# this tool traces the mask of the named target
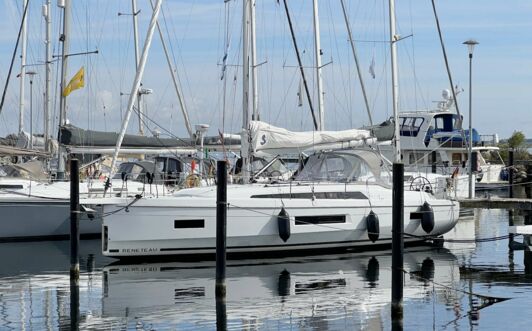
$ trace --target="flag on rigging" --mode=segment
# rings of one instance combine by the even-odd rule
[[[71,92],[77,89],[84,87],[84,67],[81,67],[79,71],[75,74],[64,89],[63,91],[63,95],[64,97],[68,96]]]

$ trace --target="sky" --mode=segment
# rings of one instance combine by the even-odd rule
[[[142,96],[142,107],[146,113],[145,130],[149,134],[156,132],[166,135],[187,136],[182,113],[169,70],[175,71],[192,126],[202,123],[211,125],[208,134],[240,132],[242,119],[242,61],[241,40],[242,2],[235,0],[165,0],[159,22],[170,53],[172,69],[168,66],[157,31],[150,49],[142,84],[153,93]],[[529,0],[515,0],[510,3],[498,0],[435,0],[453,82],[459,88],[458,105],[467,126],[469,118],[469,62],[465,40],[472,38],[478,41],[472,63],[472,100],[473,126],[482,134],[497,134],[504,139],[517,130],[532,138],[532,117],[529,104],[532,91],[532,4]],[[70,94],[67,99],[67,118],[73,125],[94,130],[119,131],[127,107],[135,73],[133,30],[130,0],[75,0],[72,5],[72,24],[70,54],[98,50],[99,54],[69,56],[67,80],[85,66],[85,87]],[[301,78],[282,0],[257,0],[256,21],[258,108],[261,120],[292,130],[312,130],[312,119],[308,102],[299,98]],[[399,111],[432,109],[441,98],[442,90],[450,88],[436,26],[431,0],[397,0],[396,4],[397,30],[402,39],[398,42]],[[325,124],[327,131],[361,127],[369,122],[339,0],[321,0],[319,8]],[[384,121],[392,115],[388,20],[388,0],[344,0],[374,123]],[[33,79],[33,94],[29,90],[29,79],[25,81],[25,130],[29,132],[30,104],[31,97],[34,132],[42,133],[44,80],[44,25],[40,10],[46,0],[30,0],[28,21],[28,47],[27,62],[37,74]],[[290,0],[288,5],[314,108],[318,104],[315,63],[312,4],[311,0]],[[0,87],[4,90],[22,13],[22,0],[0,0]],[[0,137],[18,131],[20,51],[16,58],[0,119]],[[151,14],[149,0],[137,0],[140,50],[142,50]],[[52,0],[52,53],[60,55],[59,33],[63,14]],[[53,132],[56,132],[58,112],[59,66],[53,63]],[[128,132],[135,133],[139,130],[138,119],[134,115],[128,126]],[[368,71],[373,61],[375,78]],[[227,59],[223,67],[223,57],[227,52]]]

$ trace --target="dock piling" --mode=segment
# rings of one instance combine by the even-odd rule
[[[514,191],[513,187],[514,181],[514,168],[513,170],[514,162],[514,150],[515,149],[511,148],[509,150],[509,162],[508,166],[509,184],[509,198],[513,198],[514,196]]]
[[[217,161],[217,185],[216,220],[216,297],[220,296],[225,298],[226,257],[226,238],[227,216],[227,178],[226,161]]]
[[[403,237],[404,225],[404,167],[403,163],[394,163],[393,168],[392,225],[392,301],[391,310],[392,320],[401,321],[403,317],[403,282],[404,278],[403,269],[403,259],[404,241]]]
[[[80,239],[79,228],[79,212],[80,208],[79,201],[79,161],[76,159],[71,159],[70,162],[70,272],[71,278],[79,279],[79,274],[80,270],[79,265],[79,243]]]

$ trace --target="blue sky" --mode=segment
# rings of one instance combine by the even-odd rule
[[[481,42],[475,50],[473,62],[473,125],[483,134],[497,133],[502,137],[508,137],[515,130],[523,131],[528,138],[532,137],[532,116],[529,109],[529,97],[532,91],[532,2],[523,0],[508,2],[493,0],[441,0],[436,3],[454,82],[465,91],[458,95],[460,110],[468,117],[468,57],[463,41],[473,38]],[[223,128],[227,132],[238,132],[241,122],[241,19],[242,2],[233,0],[225,4],[223,0],[166,0],[163,5],[162,24],[192,123],[209,123],[211,135]],[[75,125],[86,128],[118,131],[128,95],[134,77],[134,59],[131,17],[117,14],[131,12],[131,0],[77,0],[73,2],[71,52],[99,50],[99,55],[71,57],[69,65],[69,78],[83,65],[86,70],[86,87],[73,93],[68,97],[68,118]],[[308,104],[298,107],[297,93],[300,81],[283,6],[272,0],[257,0],[257,51],[259,79],[259,108],[263,120],[294,130],[309,130],[312,124]],[[441,91],[449,86],[430,0],[400,0],[396,3],[398,31],[402,36],[413,35],[399,42],[400,110],[430,109],[440,99]],[[331,130],[358,127],[368,123],[339,1],[320,1],[320,17],[323,57],[323,70],[326,128]],[[374,120],[382,121],[391,115],[389,65],[387,0],[346,0]],[[159,39],[156,34],[149,56],[142,85],[154,91],[143,99],[152,130],[169,131],[182,137],[186,134],[179,105]],[[310,87],[316,104],[311,0],[291,0],[289,6]],[[3,89],[20,20],[22,0],[0,0],[0,82]],[[44,57],[44,27],[40,8],[44,0],[30,0],[28,63],[41,63]],[[15,132],[18,126],[19,79],[15,77],[21,67],[18,58],[0,121],[0,135]],[[42,100],[44,73],[42,66],[35,66],[34,99],[35,131],[42,132]],[[150,15],[149,1],[138,0],[140,40],[143,44]],[[56,1],[52,1],[54,55],[59,53],[58,33],[60,24]],[[220,79],[226,29],[230,38],[225,83]],[[26,94],[26,118],[29,118],[29,85],[27,81]],[[139,130],[135,118],[129,125],[130,133]],[[374,59],[376,78],[370,76],[368,69]],[[54,68],[54,92],[57,85],[57,73]]]

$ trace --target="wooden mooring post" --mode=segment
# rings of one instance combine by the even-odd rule
[[[403,237],[404,227],[404,221],[403,217],[404,209],[404,165],[401,163],[394,163],[393,168],[392,225],[392,298],[391,311],[392,323],[402,325],[403,313],[403,284],[404,280],[403,267],[404,239]]]

